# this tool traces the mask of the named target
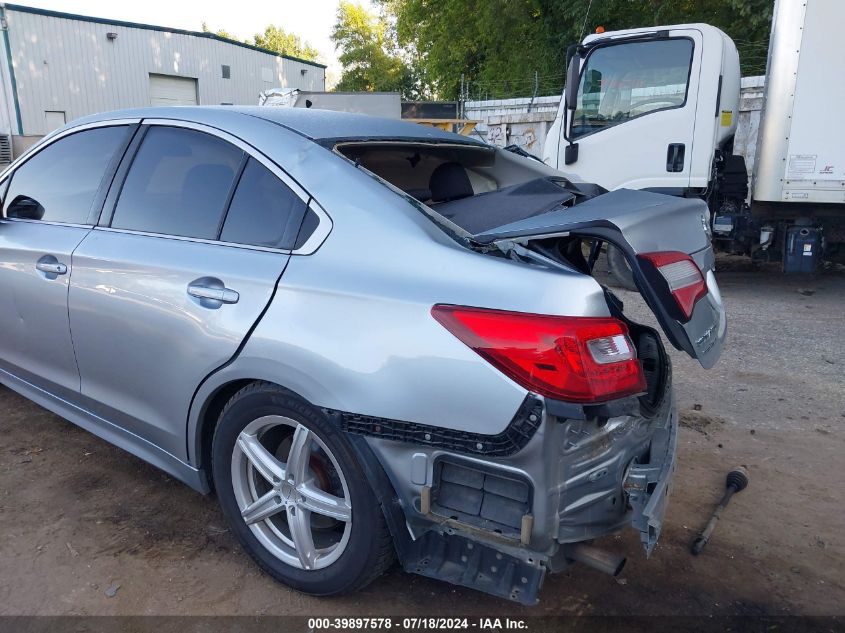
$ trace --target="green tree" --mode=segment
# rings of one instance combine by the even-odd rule
[[[263,33],[256,34],[253,39],[253,44],[259,47],[267,49],[278,53],[312,61],[316,61],[319,55],[318,51],[307,42],[303,41],[300,37],[292,33],[288,33],[282,28],[271,24],[266,27]]]
[[[425,90],[422,74],[417,73],[411,60],[404,58],[396,43],[395,34],[384,15],[375,15],[359,4],[342,0],[339,5],[335,24],[330,37],[340,52],[339,59],[343,68],[341,79],[334,89],[340,91],[397,91],[406,99],[420,99]]]
[[[223,29],[218,30],[213,32],[217,36],[236,41],[240,41],[235,36],[231,34],[227,31]],[[203,21],[201,26],[202,32],[206,33],[210,33],[212,32],[205,21]]]
[[[316,61],[320,53],[308,43],[293,33],[288,33],[282,28],[271,24],[266,27],[263,33],[255,34],[252,39],[240,40],[224,29],[213,31],[215,35],[236,41],[242,41],[247,44],[257,46],[277,53],[311,61]],[[202,22],[202,31],[206,33],[212,33],[206,22]]]
[[[471,98],[525,96],[533,94],[536,85],[539,94],[558,94],[563,87],[566,48],[600,25],[609,30],[693,22],[704,22],[719,27],[736,41],[744,75],[764,73],[772,9],[772,0],[573,0],[378,0],[387,14],[393,17],[399,44],[414,51],[418,58],[419,71],[427,77],[441,98],[457,98],[463,75]]]

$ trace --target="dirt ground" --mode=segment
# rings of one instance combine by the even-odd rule
[[[335,599],[315,599],[288,590],[259,571],[232,540],[213,497],[203,497],[146,464],[0,387],[0,614],[152,614],[437,615],[656,614],[725,615],[845,614],[845,346],[845,275],[830,274],[809,278],[788,278],[771,273],[730,271],[718,275],[730,316],[729,342],[719,365],[707,373],[686,357],[674,352],[676,389],[683,422],[679,440],[679,469],[662,539],[651,558],[646,560],[633,531],[605,541],[606,547],[629,554],[628,566],[617,580],[583,567],[546,579],[539,605],[531,609],[394,569],[360,593]],[[689,545],[723,491],[725,473],[738,463],[749,466],[750,487],[734,498],[707,549],[699,558],[689,555]],[[624,300],[635,303],[639,296],[619,291]]]

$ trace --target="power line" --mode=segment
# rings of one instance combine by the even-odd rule
[[[579,36],[578,41],[581,42],[583,38],[588,18],[591,8],[592,4],[592,0],[590,0],[584,18],[580,35]]]

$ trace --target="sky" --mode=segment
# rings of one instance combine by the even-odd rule
[[[212,31],[224,29],[239,39],[250,38],[272,23],[300,36],[320,52],[321,62],[327,64],[327,83],[330,87],[339,79],[341,68],[330,36],[339,0],[275,0],[270,2],[259,0],[200,1],[184,0],[20,0],[20,4],[57,11],[199,31],[204,21]],[[365,6],[372,9],[371,0],[357,0]]]

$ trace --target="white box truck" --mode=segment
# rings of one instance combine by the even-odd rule
[[[570,49],[567,83],[559,112],[545,144],[544,160],[551,165],[609,189],[642,189],[703,199],[708,203],[713,240],[721,249],[767,259],[780,258],[786,272],[814,272],[822,257],[839,261],[845,258],[845,120],[839,112],[845,100],[845,73],[841,65],[845,49],[840,27],[845,23],[845,3],[841,0],[776,0],[774,9],[763,107],[749,197],[748,178],[743,157],[733,153],[740,89],[739,58],[733,41],[720,30],[702,23],[592,34]],[[619,278],[627,277],[622,258],[610,252],[611,268]]]

